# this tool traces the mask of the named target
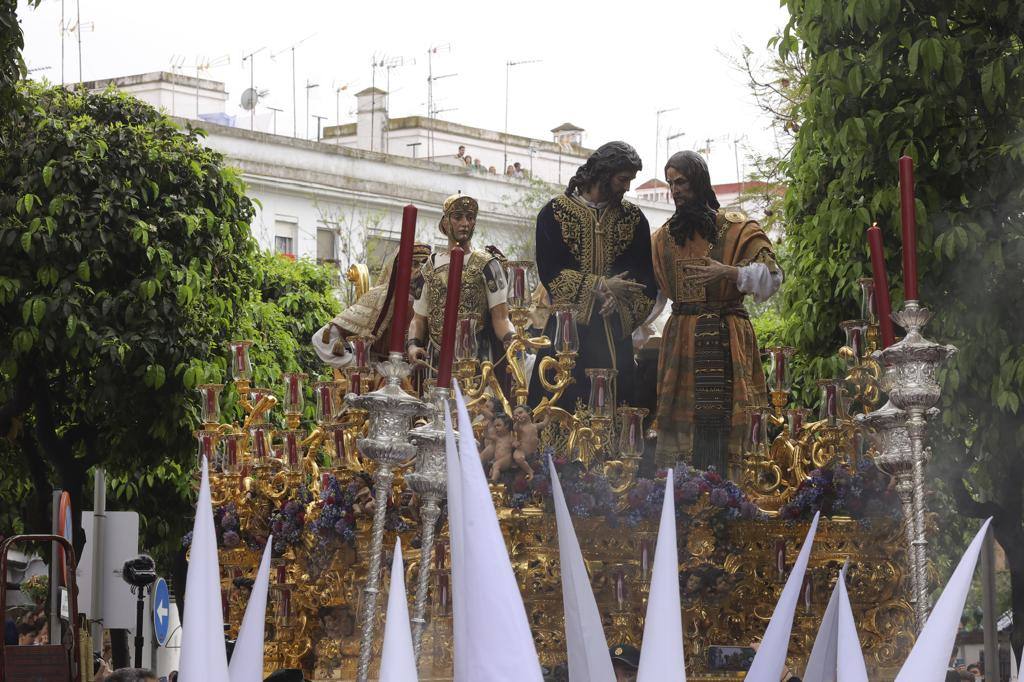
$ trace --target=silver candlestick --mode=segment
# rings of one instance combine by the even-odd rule
[[[364,605],[361,628],[361,639],[357,672],[357,682],[367,682],[368,678],[375,630],[381,563],[388,497],[394,476],[394,467],[410,460],[415,454],[415,446],[409,442],[408,435],[412,418],[426,413],[426,404],[402,390],[401,381],[411,373],[411,368],[399,352],[390,352],[388,360],[377,365],[377,372],[387,380],[383,387],[366,395],[349,394],[345,400],[353,406],[368,411],[368,437],[357,440],[359,452],[378,463],[373,478],[375,504],[371,538],[368,572],[364,589]]]
[[[923,625],[923,614],[918,611],[919,578],[921,574],[918,570],[914,542],[913,469],[912,447],[906,425],[907,413],[889,402],[874,412],[856,415],[855,420],[872,430],[879,454],[875,458],[875,464],[894,477],[903,515],[908,567],[911,591],[910,601],[920,630]],[[882,377],[882,388],[887,391],[891,388],[886,381],[892,374],[888,374]]]
[[[444,413],[449,410],[449,389],[434,386],[431,390],[429,401],[433,411],[433,417],[431,422],[409,432],[410,440],[417,446],[417,458],[415,471],[405,476],[406,483],[421,498],[420,523],[422,531],[421,542],[421,554],[412,623],[415,657],[419,660],[423,634],[426,627],[426,615],[436,527],[441,511],[441,502],[446,496],[446,441]]]
[[[924,469],[930,454],[925,444],[926,417],[938,413],[934,407],[941,394],[941,388],[935,378],[937,368],[957,352],[954,346],[937,344],[923,337],[921,330],[931,317],[931,313],[914,300],[906,301],[901,310],[893,315],[893,319],[908,332],[903,339],[877,354],[885,369],[890,401],[906,413],[906,429],[909,439],[911,467],[913,518],[913,538],[911,546],[914,569],[917,573],[916,609],[919,629],[923,626],[930,608],[927,572],[927,542],[925,534],[925,520],[926,510]]]

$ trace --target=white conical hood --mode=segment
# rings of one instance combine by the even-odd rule
[[[454,470],[448,466],[449,490],[453,487],[456,476],[461,483],[461,526],[452,555],[453,564],[462,561],[465,570],[453,581],[455,589],[462,592],[462,608],[456,603],[455,618],[463,618],[466,625],[455,625],[455,658],[456,682],[543,682],[540,666],[516,577],[513,571],[481,462],[467,410],[457,384],[455,388],[460,435],[459,460]]]
[[[459,649],[468,647],[467,619],[465,615],[467,592],[462,586],[465,574],[464,543],[463,534],[464,518],[461,476],[461,466],[451,421],[449,404],[446,398],[444,402],[444,417],[446,428],[447,508],[448,513],[451,577],[451,594],[453,614],[454,672],[454,680],[467,680],[464,660],[458,656]]]
[[[637,678],[637,682],[686,682],[679,582],[678,557],[674,495],[673,470],[668,469],[665,493],[654,560]]]
[[[964,554],[939,598],[895,682],[919,682],[925,680],[942,680],[953,648],[965,602],[971,585],[976,564],[991,518],[983,524]]]
[[[867,682],[868,678],[845,583],[847,566],[845,564],[840,573],[828,604],[803,677],[804,682]]]
[[[401,545],[400,539],[396,539],[386,617],[380,669],[378,682],[415,682],[418,678],[410,624]]]
[[[845,569],[839,584],[838,634],[837,658],[838,682],[868,682],[867,671],[845,582]]]
[[[556,470],[549,455],[548,464],[551,475],[558,537],[569,677],[569,682],[615,682],[615,676],[599,612],[584,561]]]
[[[745,678],[746,682],[778,682],[783,673],[791,635],[792,625],[820,515],[816,513],[809,528],[797,559],[791,571],[758,649],[750,669]]]
[[[254,584],[251,591],[229,666],[230,682],[261,682],[264,678],[264,642],[267,596],[269,587],[271,556],[273,537],[271,534],[267,540]]]
[[[207,461],[204,456],[201,469],[201,480],[193,530],[189,564],[187,573],[184,621],[182,625],[180,657],[178,670],[180,682],[204,682],[208,680],[229,680],[224,634],[224,629],[217,548],[209,482]]]

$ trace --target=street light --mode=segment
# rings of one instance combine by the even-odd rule
[[[503,142],[503,172],[508,166],[507,147],[508,129],[509,93],[509,75],[511,67],[515,66],[542,62],[539,58],[538,59],[524,60],[514,61],[510,60],[506,62],[506,77],[505,100],[505,120]]]
[[[315,88],[320,86],[319,84],[311,83],[307,80],[305,88],[306,90],[306,111],[308,115],[309,108],[309,103],[310,91]],[[309,139],[309,132],[308,128],[309,120],[309,116],[307,115],[306,120],[306,124],[305,139]]]
[[[673,107],[656,111],[656,128],[655,161],[654,168],[658,169],[658,150],[660,143],[660,119],[662,114],[678,110],[680,107]]]

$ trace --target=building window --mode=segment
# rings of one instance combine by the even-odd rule
[[[289,256],[293,258],[297,255],[296,250],[297,246],[298,226],[296,222],[279,219],[275,221],[274,246],[274,253],[282,255]]]
[[[336,259],[336,235],[333,230],[325,228],[317,228],[317,260],[323,262],[334,262]]]

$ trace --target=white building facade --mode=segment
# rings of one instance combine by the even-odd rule
[[[397,245],[404,206],[411,203],[418,208],[417,241],[439,245],[444,241],[437,229],[443,199],[458,192],[475,197],[480,203],[476,243],[496,245],[512,258],[534,259],[534,216],[547,200],[556,195],[591,151],[579,145],[582,131],[568,123],[554,130],[555,141],[536,140],[419,117],[387,121],[382,91],[359,93],[358,123],[328,128],[324,140],[313,141],[248,129],[247,119],[236,126],[212,122],[224,120],[224,84],[161,72],[85,83],[93,91],[113,86],[165,110],[182,112],[190,92],[203,120],[177,117],[178,124],[204,128],[207,146],[225,155],[228,164],[238,168],[258,209],[251,230],[263,248],[289,256],[335,262],[343,273],[351,263],[367,262],[374,270]],[[506,152],[528,172],[532,148],[533,177],[518,177],[479,170],[457,158],[459,145],[466,147],[466,154],[499,161]],[[653,228],[661,225],[672,213],[671,205],[638,199]],[[420,147],[436,150],[432,158],[416,151]]]

